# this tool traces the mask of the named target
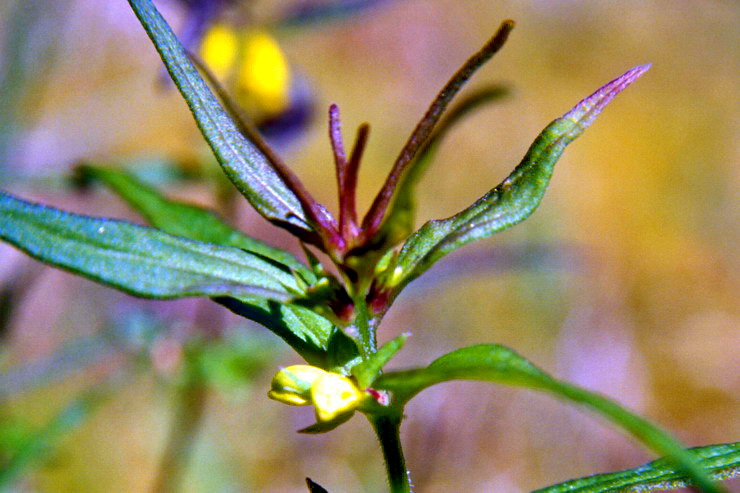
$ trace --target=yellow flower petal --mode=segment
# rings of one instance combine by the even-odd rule
[[[271,389],[268,393],[268,397],[272,399],[286,404],[298,406],[306,405],[311,403],[311,389],[314,384],[319,378],[328,373],[321,369],[308,365],[293,365],[282,369],[273,377]]]
[[[311,388],[311,399],[316,409],[317,419],[321,422],[330,421],[343,414],[353,412],[357,407],[361,397],[361,393],[352,381],[345,377],[334,373],[326,373],[317,379]]]
[[[289,103],[289,93],[291,82],[290,67],[280,47],[273,37],[263,31],[252,31],[245,34],[243,49],[243,54],[238,75],[238,87],[255,102],[261,111],[267,114],[276,114],[285,110]]]
[[[201,57],[204,62],[218,79],[223,80],[227,79],[234,69],[234,65],[237,57],[238,49],[237,35],[234,30],[223,24],[215,24],[206,32],[202,41],[199,52]]]

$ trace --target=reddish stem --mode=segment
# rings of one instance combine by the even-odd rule
[[[347,166],[344,180],[343,187],[340,191],[340,230],[345,240],[349,243],[351,238],[356,237],[360,231],[357,225],[356,204],[356,190],[358,178],[358,174],[361,161],[368,139],[370,127],[366,122],[359,127]]]
[[[348,165],[344,148],[339,108],[336,104],[331,104],[329,108],[329,136],[335,163],[337,182],[338,198],[340,211],[339,228],[343,233],[344,215],[344,208],[343,206],[347,175],[347,165]]]

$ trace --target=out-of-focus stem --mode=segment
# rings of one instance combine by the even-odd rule
[[[174,493],[182,490],[179,487],[183,474],[190,459],[206,407],[207,401],[207,385],[200,376],[189,369],[187,380],[179,393],[172,424],[170,428],[166,446],[160,464],[154,484],[151,490],[152,493]]]

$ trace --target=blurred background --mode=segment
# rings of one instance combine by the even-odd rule
[[[597,88],[635,65],[652,62],[652,69],[612,103],[593,126],[564,153],[542,205],[530,219],[511,230],[458,251],[408,287],[387,316],[379,333],[381,343],[407,330],[414,334],[391,367],[425,365],[440,355],[466,345],[487,342],[506,344],[557,376],[609,396],[666,428],[689,446],[740,440],[740,339],[738,227],[738,99],[740,6],[735,2],[400,0],[298,2],[161,0],[157,4],[193,51],[207,59],[315,196],[324,203],[335,204],[334,174],[327,134],[326,109],[332,101],[341,107],[346,140],[365,120],[373,126],[360,180],[360,210],[368,205],[412,129],[447,78],[488,39],[504,18],[518,21],[506,47],[472,79],[468,91],[494,84],[508,88],[508,96],[476,111],[451,132],[419,189],[419,222],[456,213],[501,181],[516,164],[542,128]],[[142,301],[37,263],[4,244],[0,245],[0,461],[12,492],[150,492],[178,464],[184,464],[180,492],[303,492],[306,475],[332,492],[377,492],[386,488],[381,455],[370,426],[359,416],[332,433],[309,437],[294,432],[313,422],[312,409],[288,407],[266,399],[270,379],[279,366],[301,363],[275,336],[205,300]],[[124,0],[7,0],[0,2],[0,183],[14,194],[80,213],[142,221],[107,191],[76,186],[70,177],[81,162],[127,168],[175,197],[216,208],[246,232],[301,254],[298,244],[250,211],[246,202],[225,192],[219,171],[177,91],[164,79],[160,59]],[[450,383],[425,391],[408,406],[402,434],[416,491],[526,491],[575,477],[633,467],[654,457],[591,415],[534,392],[479,383]],[[241,82],[239,64],[255,45],[280,77],[251,85]],[[235,45],[238,56],[219,55],[219,47]]]

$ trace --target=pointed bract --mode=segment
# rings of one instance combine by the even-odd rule
[[[650,65],[642,65],[631,70],[601,88],[580,102],[571,110],[548,125],[535,140],[521,162],[506,179],[466,209],[447,219],[429,221],[406,241],[400,253],[392,281],[397,291],[424,272],[442,257],[470,242],[489,237],[522,221],[536,209],[544,195],[555,165],[567,146],[587,128],[601,111],[614,97],[648,69]]]
[[[372,238],[373,234],[380,229],[387,208],[394,194],[397,185],[406,167],[412,162],[419,150],[423,147],[446,108],[470,77],[494,55],[502,48],[515,24],[513,20],[505,20],[491,39],[458,70],[438,94],[401,151],[386,181],[379,192],[363,220],[362,227],[367,238]]]

